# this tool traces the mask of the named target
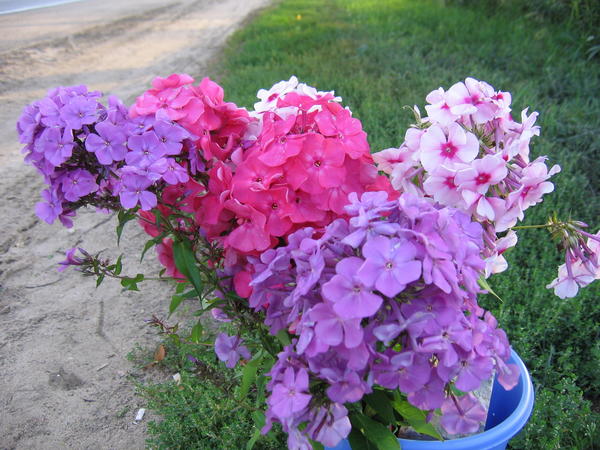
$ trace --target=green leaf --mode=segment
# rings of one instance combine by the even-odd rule
[[[173,251],[174,259],[177,269],[185,276],[188,281],[190,281],[196,291],[199,298],[202,299],[202,282],[200,274],[196,265],[196,260],[189,242],[178,241],[173,243]]]
[[[96,282],[96,288],[98,288],[101,284],[105,277],[105,275],[103,274],[99,275],[98,276]]]
[[[183,296],[179,295],[173,295],[169,306],[169,315],[170,317],[173,313],[185,298]]]
[[[488,282],[483,275],[478,279],[478,283],[482,289],[486,290],[502,302],[504,302],[504,300],[493,290]]]
[[[125,289],[126,290],[139,291],[137,284],[145,280],[144,274],[138,273],[135,278],[127,277],[121,279],[121,284]]]
[[[309,439],[311,445],[313,450],[324,450],[324,446],[320,442],[314,441],[311,439]]]
[[[114,274],[119,276],[122,270],[122,256],[124,255],[120,255],[117,260],[115,264]]]
[[[442,440],[442,437],[431,424],[426,422],[426,413],[412,405],[406,400],[401,397],[397,390],[395,393],[395,398],[392,404],[394,408],[416,432],[428,435],[437,439]]]
[[[256,384],[257,390],[257,394],[256,398],[255,405],[257,408],[259,407],[264,403],[265,399],[265,388],[267,381],[267,377],[264,375],[260,375],[257,379]]]
[[[250,440],[248,441],[246,446],[246,450],[252,450],[252,449],[261,435],[261,430],[265,424],[265,416],[263,412],[259,411],[254,411],[253,415],[255,422],[254,426],[256,428],[254,433]]]
[[[279,331],[276,336],[277,338],[283,346],[286,346],[290,344],[291,342],[288,334],[286,330],[284,329],[283,329]]]
[[[352,428],[350,433],[348,437],[349,442],[352,450],[376,450],[377,447],[368,440],[358,429]]]
[[[198,321],[193,327],[191,333],[191,340],[196,343],[200,342],[202,335],[203,329],[202,325],[200,321]]]
[[[242,375],[242,379],[240,387],[239,397],[242,402],[244,398],[247,395],[251,384],[255,381],[256,377],[257,370],[262,361],[263,357],[263,353],[259,351],[252,360],[249,361],[244,367]]]
[[[394,410],[391,403],[391,399],[382,391],[377,389],[370,394],[364,397],[366,402],[388,425],[396,423],[396,419],[394,414]]]
[[[371,443],[375,445],[378,450],[398,450],[399,446],[398,440],[390,430],[384,425],[360,413],[354,413],[349,416],[353,427],[359,429],[362,433]]]
[[[120,210],[118,213],[118,224],[116,228],[117,239],[117,243],[119,246],[122,232],[126,223],[134,219],[135,219],[136,215],[126,210]]]

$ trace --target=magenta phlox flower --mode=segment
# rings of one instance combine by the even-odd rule
[[[225,333],[220,333],[215,340],[215,352],[220,360],[226,363],[226,367],[231,368],[235,367],[240,358],[249,359],[252,357],[246,346],[240,344],[244,341],[238,336],[230,336]]]
[[[127,138],[121,127],[119,127],[109,122],[105,121],[95,125],[95,129],[98,134],[91,133],[86,137],[85,144],[86,149],[95,154],[99,162],[104,165],[108,165],[115,161],[122,161],[125,157],[127,150],[126,144]]]
[[[95,99],[82,96],[76,96],[69,99],[68,103],[60,109],[60,117],[64,122],[68,128],[75,130],[79,130],[83,128],[84,125],[89,125],[93,123],[97,120],[98,116],[97,112],[98,104]]]
[[[478,399],[472,394],[468,393],[459,397],[452,395],[445,400],[441,408],[442,414],[440,422],[446,431],[451,434],[465,434],[477,432],[487,416],[487,412]]]
[[[463,164],[472,162],[478,154],[479,148],[479,144],[475,135],[469,132],[465,132],[460,125],[454,123],[449,125],[446,134],[440,126],[432,125],[421,138],[420,153],[420,160],[425,170],[431,171],[442,165],[452,167],[456,164]]]
[[[38,202],[35,207],[36,215],[41,219],[51,224],[62,214],[63,210],[61,197],[55,189],[45,189],[40,193],[45,202]]]
[[[301,368],[297,372],[291,367],[287,367],[283,375],[283,379],[274,385],[270,396],[267,401],[271,412],[282,421],[296,414],[305,409],[308,405],[312,396],[308,393],[308,374],[306,370]]]
[[[388,238],[380,235],[367,240],[362,249],[363,256],[365,260],[358,272],[358,278],[366,285],[374,285],[378,291],[391,298],[404,290],[408,284],[420,278],[421,274],[421,261],[415,259],[416,255],[416,247],[408,241],[396,238]]]
[[[325,298],[333,304],[333,310],[343,318],[348,319],[369,317],[376,313],[382,303],[382,298],[372,292],[373,284],[367,284],[358,277],[358,271],[364,262],[361,258],[353,257],[342,259],[336,266],[336,275],[323,285],[322,289],[322,293]]]
[[[147,177],[134,173],[125,173],[122,177],[122,183],[121,190],[119,194],[120,201],[123,207],[127,209],[135,208],[139,203],[142,210],[149,210],[157,205],[157,198],[155,194],[147,189],[151,186],[152,182]]]
[[[334,447],[338,445],[340,441],[348,436],[352,427],[348,415],[348,410],[341,404],[337,403],[333,403],[328,407],[321,406],[316,410],[311,410],[311,415],[309,419],[309,424],[306,429],[306,433],[310,436],[312,440],[317,441],[328,447]]]
[[[98,186],[93,175],[88,171],[84,169],[78,169],[68,172],[61,180],[61,186],[66,200],[74,202],[85,196],[98,190]]]

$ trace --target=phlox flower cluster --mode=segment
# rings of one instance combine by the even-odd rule
[[[477,305],[478,277],[485,264],[481,254],[484,245],[482,227],[463,213],[450,208],[437,208],[407,192],[397,200],[389,200],[387,192],[350,194],[351,203],[346,208],[349,219],[341,218],[332,222],[322,231],[309,227],[300,229],[289,236],[288,245],[265,251],[259,258],[251,259],[255,272],[252,279],[253,292],[249,299],[250,307],[265,313],[265,321],[273,334],[286,329],[294,336],[293,343],[284,349],[270,372],[267,420],[280,422],[289,436],[289,448],[307,448],[309,438],[332,447],[349,433],[350,425],[344,404],[358,401],[376,385],[405,393],[410,403],[423,410],[432,411],[442,407],[441,425],[451,434],[476,431],[485,417],[485,410],[470,392],[476,389],[496,371],[500,382],[509,388],[515,385],[519,375],[515,366],[507,365],[510,349],[505,333],[496,327],[496,320]],[[449,393],[451,385],[468,394],[459,400]]]
[[[418,124],[408,130],[400,147],[387,149],[373,155],[380,169],[389,174],[392,184],[398,189],[430,197],[444,206],[451,206],[467,213],[484,225],[486,248],[486,276],[506,270],[507,264],[501,253],[518,242],[513,230],[502,236],[496,234],[507,231],[523,218],[526,209],[542,201],[543,195],[553,191],[554,185],[547,180],[561,169],[556,164],[548,170],[543,156],[530,161],[529,143],[532,137],[540,134],[536,125],[537,111],[529,114],[526,108],[521,114],[521,123],[514,120],[511,114],[511,94],[497,90],[485,82],[468,78],[463,82],[456,83],[446,91],[442,88],[431,92],[426,98],[428,103],[425,107],[428,116],[421,119],[416,108]]]
[[[588,226],[581,222],[573,222],[570,224],[572,228],[571,233],[563,233],[562,245],[565,249],[565,263],[559,266],[558,271],[558,277],[545,287],[552,288],[557,296],[564,299],[574,297],[577,295],[579,288],[583,288],[596,280],[600,279],[600,231],[595,234],[588,233],[582,229]]]
[[[24,150],[26,161],[33,164],[43,176],[49,187],[42,192],[43,202],[37,203],[36,210],[39,217],[51,224],[58,218],[66,226],[72,226],[71,220],[79,206],[92,205],[104,209],[134,208],[139,205],[143,211],[157,206],[157,192],[166,185],[175,185],[188,181],[189,176],[179,157],[185,143],[192,135],[170,120],[166,115],[158,113],[132,119],[128,115],[127,110],[117,98],[109,96],[108,107],[99,102],[100,92],[89,92],[85,86],[70,87],[60,87],[49,92],[47,97],[26,107],[17,125],[21,142],[25,144]]]

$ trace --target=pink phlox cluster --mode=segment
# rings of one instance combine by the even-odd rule
[[[273,107],[261,111],[259,127],[253,129],[254,141],[233,151],[230,161],[215,161],[207,173],[209,177],[207,194],[196,199],[196,223],[204,230],[210,240],[220,240],[227,254],[226,261],[242,264],[245,256],[256,255],[274,246],[298,229],[308,226],[322,228],[337,218],[345,215],[344,207],[348,202],[348,195],[353,192],[360,193],[374,189],[392,189],[385,177],[378,175],[369,152],[369,146],[359,120],[352,117],[350,111],[339,105],[332,93],[319,93],[308,86],[291,88],[290,81],[273,87]]]
[[[193,85],[194,79],[187,74],[173,74],[166,78],[156,77],[152,83],[153,88],[147,91],[139,97],[129,111],[132,118],[156,113],[160,111],[165,112],[169,119],[179,124],[195,137],[195,148],[189,150],[190,168],[192,173],[201,172],[205,169],[195,152],[201,152],[202,159],[209,162],[214,159],[222,161],[227,160],[233,151],[238,148],[251,120],[248,113],[245,109],[237,107],[234,103],[224,102],[224,93],[222,88],[206,76],[197,86]]]
[[[320,232],[312,228],[302,228],[289,236],[289,244],[265,251],[259,258],[249,258],[254,268],[250,306],[265,313],[265,321],[273,334],[285,329],[297,337],[286,349],[270,372],[268,421],[278,421],[294,437],[304,422],[307,426],[301,433],[314,440],[323,437],[312,434],[314,408],[318,405],[332,410],[348,402],[357,402],[376,385],[391,389],[400,389],[412,404],[423,410],[446,409],[448,417],[442,422],[450,433],[476,430],[483,419],[476,408],[466,415],[457,414],[451,397],[446,396],[448,384],[468,393],[475,390],[496,371],[500,382],[508,388],[515,386],[519,374],[513,365],[505,364],[511,354],[508,340],[491,314],[478,306],[476,296],[480,291],[477,280],[486,263],[481,256],[484,245],[482,227],[465,214],[449,208],[435,207],[427,201],[405,193],[397,200],[389,200],[386,192],[366,192],[359,196],[353,193],[346,208],[349,218],[338,218]],[[294,392],[304,394],[296,399],[286,394],[295,382],[292,373],[304,380],[305,372],[315,386],[322,386],[330,403],[323,406],[323,400],[309,401],[313,392],[303,381]],[[344,437],[331,431],[327,445]],[[341,421],[340,428],[349,431]]]
[[[404,141],[400,147],[383,150],[373,156],[380,170],[390,175],[391,182],[397,190],[428,197],[441,205],[453,207],[465,212],[484,225],[486,236],[486,274],[498,273],[508,267],[502,255],[508,243],[516,245],[516,238],[511,234],[510,239],[496,235],[508,230],[524,217],[524,211],[542,201],[543,195],[553,191],[554,185],[548,180],[561,170],[558,165],[548,169],[543,156],[530,161],[529,144],[532,137],[539,135],[539,126],[535,125],[537,112],[529,114],[526,108],[521,115],[521,123],[516,122],[511,115],[511,94],[497,90],[485,82],[468,78],[463,82],[457,83],[446,91],[442,87],[432,92],[425,98],[429,104],[425,106],[428,116],[419,120],[417,125],[407,130]]]

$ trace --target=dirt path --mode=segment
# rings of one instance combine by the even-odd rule
[[[117,283],[106,282],[100,290],[95,290],[93,280],[85,279],[70,271],[58,274],[55,263],[63,259],[65,249],[78,245],[94,252],[104,250],[107,256],[116,257],[120,252],[132,255],[125,263],[124,272],[136,273],[136,260],[145,238],[134,225],[127,227],[119,250],[114,243],[115,218],[82,211],[72,230],[45,224],[36,218],[33,209],[43,185],[35,171],[22,163],[14,125],[24,105],[44,95],[47,90],[58,85],[86,84],[95,89],[114,94],[129,103],[148,86],[153,76],[185,71],[200,79],[209,58],[214,56],[228,35],[253,11],[267,4],[269,0],[135,0],[89,0],[41,10],[0,16],[0,248],[0,449],[74,448],[107,449],[144,448],[146,419],[137,425],[132,422],[143,401],[135,396],[130,374],[139,373],[125,358],[137,342],[150,348],[158,340],[144,322],[154,313],[164,316],[168,305],[168,287],[146,283],[141,293],[122,293]],[[146,273],[157,272],[157,264],[151,256],[144,264]]]

